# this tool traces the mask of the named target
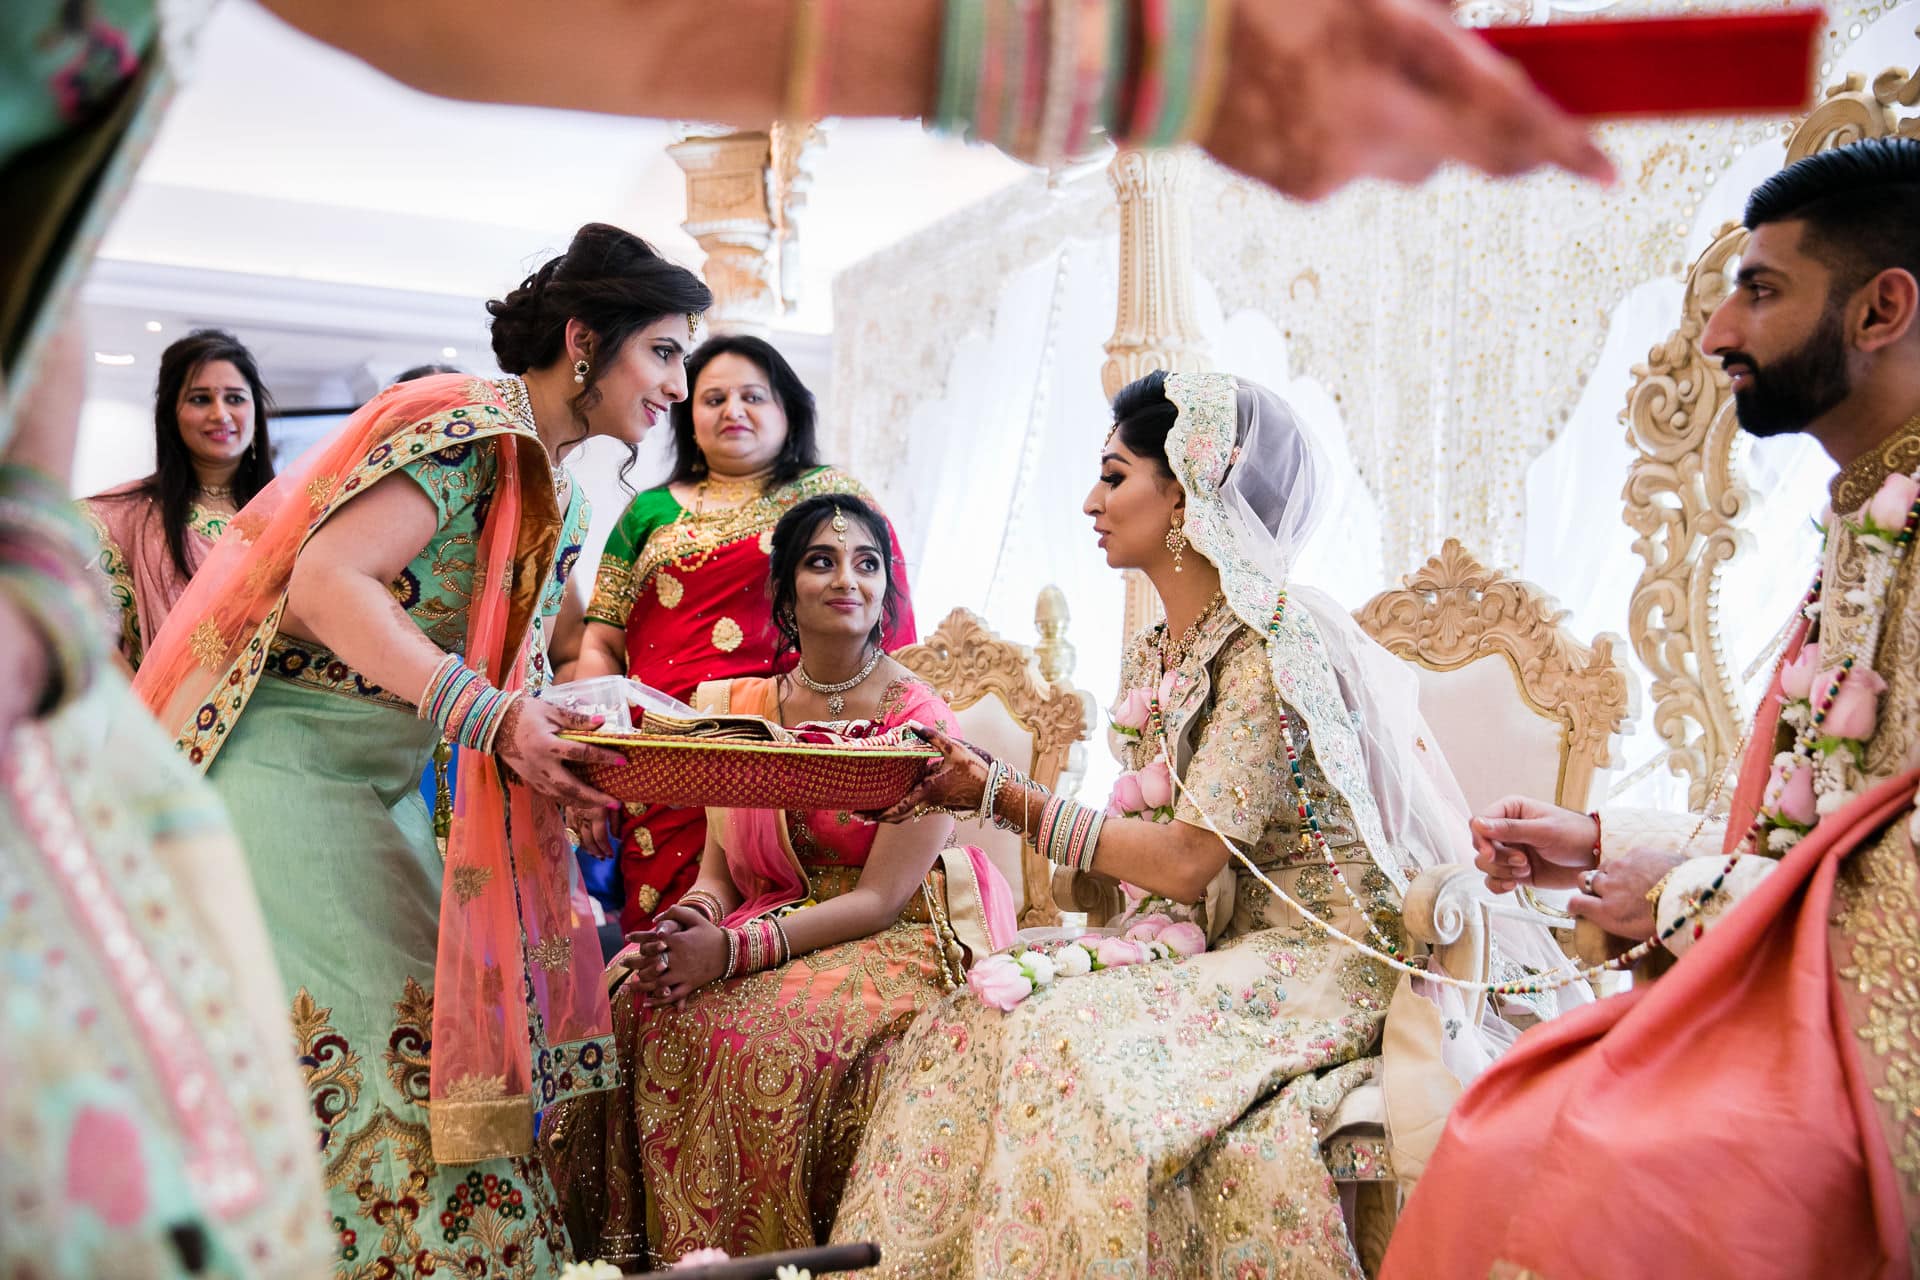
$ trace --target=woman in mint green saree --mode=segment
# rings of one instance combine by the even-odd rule
[[[596,223],[504,300],[490,303],[497,360],[514,374],[496,382],[447,374],[390,387],[237,516],[150,650],[136,686],[227,803],[252,868],[285,983],[325,1167],[343,1276],[372,1271],[551,1276],[569,1252],[532,1144],[535,1112],[559,1099],[612,1085],[611,1030],[593,925],[564,834],[561,807],[611,804],[565,768],[606,754],[557,734],[598,723],[526,697],[548,681],[547,641],[587,524],[587,504],[557,459],[592,433],[636,442],[685,390],[682,363],[707,288],[634,236]],[[463,752],[444,863],[416,780],[443,737]]]

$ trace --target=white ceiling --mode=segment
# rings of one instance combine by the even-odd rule
[[[259,347],[270,384],[292,406],[326,404],[452,347],[469,367],[486,367],[484,300],[511,287],[587,220],[609,220],[646,236],[666,254],[697,269],[702,252],[683,231],[685,179],[663,149],[678,136],[673,123],[458,102],[417,93],[283,25],[248,0],[222,5],[201,36],[193,79],[177,98],[108,235],[85,294],[92,343],[102,355],[134,361],[95,366],[95,392],[131,400],[149,393],[158,350],[194,324],[225,324]],[[1027,172],[990,150],[932,137],[911,121],[834,122],[813,164],[815,178],[801,230],[801,303],[782,328],[817,335],[831,329],[831,280],[843,268],[1012,183]]]

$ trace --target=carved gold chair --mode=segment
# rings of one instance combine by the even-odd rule
[[[972,612],[956,608],[925,641],[892,655],[930,685],[956,712],[958,734],[996,757],[1025,769],[1036,781],[1055,789],[1076,770],[1076,749],[1091,735],[1093,699],[1070,684],[1072,649],[1064,640],[1067,614],[1064,598],[1055,587],[1041,594],[1036,618],[1043,638],[1036,651],[998,637]],[[1018,922],[1021,928],[1059,924],[1060,914],[1051,891],[1049,866],[1032,845],[1014,834],[971,820],[956,824],[955,842],[980,847],[1001,871],[1016,895]]]
[[[1418,678],[1420,707],[1430,729],[1475,812],[1509,794],[1524,794],[1579,809],[1589,808],[1604,769],[1613,763],[1612,740],[1630,725],[1635,705],[1635,686],[1613,652],[1614,638],[1603,634],[1588,646],[1564,627],[1565,611],[1537,587],[1483,566],[1456,540],[1449,538],[1438,555],[1355,613],[1361,627],[1390,651],[1412,664]],[[1377,1268],[1397,1213],[1400,1189],[1384,1154],[1384,1099],[1377,1084],[1361,1088],[1321,1146],[1342,1193],[1357,1251],[1369,1275]],[[1423,873],[1410,887],[1402,913],[1409,934],[1432,949],[1448,974],[1473,981],[1519,975],[1491,974],[1489,907],[1476,869],[1457,865]]]
[[[1613,741],[1632,726],[1638,691],[1626,667],[1613,655],[1617,637],[1602,633],[1587,645],[1563,624],[1568,613],[1534,584],[1488,569],[1451,537],[1437,556],[1356,612],[1358,623],[1384,647],[1412,664],[1420,683],[1420,709],[1475,813],[1508,795],[1519,794],[1581,810],[1593,808],[1603,771],[1614,763]],[[1448,971],[1461,978],[1486,976],[1482,912],[1468,909],[1463,893],[1478,898],[1478,874],[1466,867],[1431,875],[1410,902],[1409,927],[1437,950]]]

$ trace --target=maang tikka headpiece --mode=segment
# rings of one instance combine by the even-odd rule
[[[846,534],[848,523],[844,514],[839,507],[835,505],[830,523],[835,533],[837,541],[842,547],[846,546]]]

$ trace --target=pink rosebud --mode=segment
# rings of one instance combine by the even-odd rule
[[[968,985],[975,997],[991,1007],[1004,1012],[1009,1011],[1032,993],[1032,983],[1015,962],[1005,955],[993,955],[977,963],[968,973]]]
[[[1817,731],[1820,735],[1863,741],[1870,740],[1876,728],[1878,698],[1886,689],[1886,682],[1872,669],[1863,665],[1854,667],[1841,683],[1839,691]],[[1814,695],[1816,708],[1838,673],[1837,669],[1822,674]]]
[[[1127,929],[1124,936],[1128,939],[1140,942],[1151,941],[1159,937],[1162,931],[1174,922],[1166,914],[1156,912],[1134,921]]]
[[[1116,779],[1111,795],[1111,805],[1124,814],[1140,813],[1147,807],[1143,798],[1139,774],[1135,772],[1124,772]]]
[[[1151,697],[1146,689],[1135,689],[1128,692],[1110,714],[1115,727],[1140,732],[1147,727],[1150,715]]]
[[[1817,814],[1813,783],[1815,769],[1809,761],[1797,761],[1791,765],[1778,763],[1773,766],[1763,797],[1763,809],[1803,827],[1812,825]]]
[[[1920,483],[1908,475],[1896,473],[1888,477],[1868,505],[1866,513],[1867,520],[1883,532],[1896,533],[1904,528],[1910,510],[1920,489]]]
[[[1782,692],[1789,699],[1806,699],[1810,697],[1813,681],[1819,669],[1820,646],[1817,641],[1804,645],[1794,659],[1783,666],[1780,675]]]
[[[1173,800],[1173,786],[1169,770],[1163,758],[1154,761],[1138,773],[1138,787],[1146,809],[1157,810],[1171,805]]]
[[[1188,921],[1179,921],[1171,924],[1161,932],[1157,939],[1183,958],[1203,953],[1207,948],[1207,938],[1198,925]]]
[[[1138,943],[1119,937],[1106,936],[1100,939],[1096,955],[1101,965],[1109,968],[1141,963],[1145,958],[1145,952]]]

